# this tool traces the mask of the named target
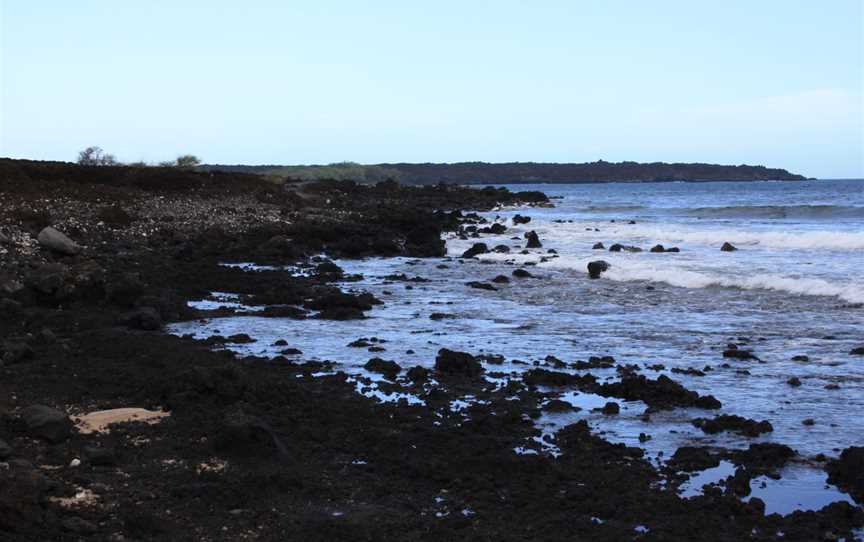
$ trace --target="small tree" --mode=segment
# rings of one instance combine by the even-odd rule
[[[201,163],[200,159],[193,155],[189,154],[179,156],[176,160],[176,167],[184,169],[193,169]]]
[[[91,146],[79,152],[77,161],[79,165],[90,166],[106,166],[117,165],[118,163],[113,155],[104,153],[104,152],[99,146]]]

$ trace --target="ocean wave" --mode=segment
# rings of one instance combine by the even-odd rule
[[[825,250],[844,251],[864,250],[864,231],[811,230],[794,232],[788,231],[771,231],[728,229],[715,229],[645,223],[619,226],[613,225],[604,227],[601,233],[586,230],[584,222],[572,224],[553,224],[543,231],[537,231],[544,237],[559,242],[583,239],[594,241],[603,239],[609,241],[648,244],[660,243],[665,244],[673,244],[686,243],[719,247],[726,241],[738,246],[754,246],[775,249]]]
[[[762,206],[745,205],[741,206],[707,207],[670,209],[675,214],[705,218],[751,218],[774,219],[812,219],[845,218],[864,218],[864,207],[854,206],[822,205],[798,205],[784,206],[768,205]]]
[[[798,295],[831,296],[853,304],[864,303],[864,286],[852,284],[838,284],[819,278],[801,278],[769,273],[763,273],[746,276],[722,275],[709,272],[692,270],[666,265],[660,267],[633,261],[621,262],[615,261],[602,276],[607,279],[624,282],[643,281],[664,283],[680,288],[703,288],[716,287],[735,288],[745,290],[772,290]],[[551,267],[576,269],[587,273],[587,263],[593,259],[571,258],[564,257],[541,265]]]

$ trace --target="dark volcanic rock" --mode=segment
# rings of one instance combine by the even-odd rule
[[[247,414],[242,408],[234,407],[227,412],[218,431],[213,440],[213,444],[216,450],[245,456],[264,455],[271,455],[276,452],[283,456],[287,456],[287,450],[281,439],[267,422],[258,417]]]
[[[620,411],[620,407],[618,403],[614,402],[608,402],[600,409],[603,414],[610,415],[617,415]]]
[[[474,243],[472,247],[463,252],[461,258],[472,258],[480,254],[484,254],[489,252],[488,246],[484,243]]]
[[[734,415],[721,415],[711,419],[699,418],[692,420],[693,425],[699,428],[704,432],[710,434],[715,434],[724,431],[736,432],[749,437],[756,437],[761,434],[773,431],[773,426],[767,421],[758,421]]]
[[[751,351],[738,348],[736,345],[729,344],[723,352],[723,358],[729,358],[743,360],[760,360],[757,356],[753,355]]]
[[[11,456],[12,452],[12,447],[7,443],[0,438],[0,461],[4,461]]]
[[[693,406],[706,409],[719,409],[722,405],[717,399],[710,395],[702,396],[695,392],[687,389],[680,384],[662,374],[655,380],[649,379],[642,375],[629,375],[623,377],[620,382],[608,383],[601,385],[597,393],[604,396],[613,396],[628,400],[641,400],[654,409],[669,409],[681,406]]]
[[[26,408],[21,411],[21,417],[30,435],[44,439],[52,443],[59,443],[69,438],[71,432],[72,424],[69,418],[65,413],[53,408],[43,405],[33,405]]]
[[[605,248],[604,244],[601,242],[596,242],[592,247],[593,250],[604,250]]]
[[[3,363],[10,364],[18,363],[32,359],[34,356],[34,352],[28,344],[21,342],[7,342],[0,345],[0,359]]]
[[[825,468],[829,475],[828,482],[848,491],[855,499],[859,503],[864,502],[864,447],[849,447],[842,451],[839,458],[829,461]]]
[[[531,248],[541,248],[542,245],[536,232],[532,230],[532,231],[526,233],[524,237],[527,239],[526,247],[530,249]]]
[[[501,244],[496,246],[492,249],[492,252],[499,253],[510,253],[511,250],[509,246]]]
[[[429,370],[423,367],[418,365],[411,368],[405,373],[408,379],[415,383],[419,382],[423,382],[429,379]]]
[[[430,319],[435,320],[451,319],[455,319],[457,315],[446,313],[435,312],[435,313],[430,314]]]
[[[802,385],[801,380],[797,377],[792,377],[787,380],[787,384],[790,386],[795,387],[799,387]]]
[[[852,349],[849,353],[851,355],[855,355],[864,356],[864,346],[860,346],[862,347],[857,347]]]
[[[526,224],[530,222],[532,217],[528,216],[524,216],[519,214],[517,214],[513,216],[512,220],[514,225]]]
[[[650,252],[653,253],[661,253],[666,252],[666,251],[665,247],[661,244],[654,245],[656,246],[651,247]]]
[[[504,224],[499,223],[495,223],[490,226],[480,229],[479,232],[487,234],[500,235],[506,232],[507,228]]]
[[[5,533],[14,533],[40,527],[44,521],[44,505],[47,482],[34,468],[27,468],[22,465],[0,469],[0,526],[0,538],[7,540]],[[39,536],[34,538],[26,537],[19,538],[23,540],[48,540]],[[8,540],[16,540],[11,535]]]
[[[513,276],[517,278],[533,278],[532,274],[526,270],[522,269],[515,269],[512,273]]]
[[[730,252],[738,250],[735,246],[728,242],[724,242],[724,244],[722,245],[720,250],[726,252]]]
[[[666,465],[674,469],[691,472],[715,467],[719,465],[720,459],[712,454],[705,448],[697,447],[683,446],[678,448]]]
[[[497,288],[487,283],[476,281],[471,281],[466,283],[466,286],[477,289],[481,289],[491,291],[497,291]]]
[[[75,255],[80,251],[80,247],[67,236],[54,228],[49,226],[41,230],[37,239],[40,245],[54,252],[65,255]]]
[[[730,459],[737,464],[745,466],[753,472],[769,472],[785,465],[787,461],[796,455],[795,450],[783,444],[771,443],[755,443],[750,445],[747,450],[738,450],[730,452]]]
[[[580,410],[576,407],[575,407],[569,402],[558,399],[552,399],[546,403],[542,406],[542,410],[550,412],[571,412],[575,410]]]
[[[596,260],[588,263],[587,267],[590,278],[595,279],[600,278],[601,274],[609,269],[610,265],[606,261],[600,260]]]
[[[493,284],[494,283],[505,284],[510,282],[510,278],[504,275],[499,275],[492,279]]]
[[[396,362],[375,357],[369,360],[364,366],[365,369],[369,371],[379,373],[391,380],[395,379],[398,374],[401,370],[401,368]]]
[[[468,353],[454,351],[444,348],[438,351],[435,364],[435,371],[441,375],[474,377],[480,375],[483,371],[482,365],[475,357]]]
[[[119,323],[131,328],[149,331],[154,331],[162,328],[162,320],[161,316],[157,310],[151,307],[141,307],[141,308],[128,312],[120,316]]]

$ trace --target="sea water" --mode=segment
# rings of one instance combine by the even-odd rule
[[[278,338],[303,351],[302,359],[335,360],[338,369],[362,377],[375,377],[361,368],[373,355],[391,359],[406,368],[415,365],[432,366],[438,348],[505,355],[505,364],[487,369],[517,374],[531,367],[513,361],[532,362],[553,355],[568,362],[594,355],[612,355],[618,363],[638,364],[649,379],[664,374],[702,394],[714,394],[723,404],[722,412],[771,422],[775,430],[754,440],[731,433],[707,435],[691,425],[692,418],[715,414],[697,409],[677,409],[653,415],[650,422],[642,421],[643,403],[623,402],[619,416],[607,416],[585,409],[577,413],[544,415],[537,423],[545,435],[582,418],[609,440],[642,446],[659,463],[681,445],[706,445],[737,448],[764,441],[788,444],[806,458],[821,453],[834,457],[844,447],[864,444],[864,357],[850,355],[850,350],[864,343],[864,180],[837,181],[668,183],[630,183],[510,186],[514,190],[540,189],[553,198],[554,208],[500,209],[482,215],[509,227],[504,234],[467,240],[446,236],[448,258],[417,259],[399,258],[336,261],[348,273],[363,274],[361,282],[344,283],[344,288],[370,291],[386,303],[370,311],[368,319],[343,322],[242,317],[178,324],[172,330],[200,336],[246,332],[259,342],[230,346],[239,352],[275,356],[281,348],[270,345]],[[467,281],[488,281],[498,275],[509,275],[519,265],[537,278],[516,279],[489,292],[465,286]],[[510,246],[510,254],[491,253],[464,260],[457,258],[476,241]],[[346,345],[355,338],[384,338],[386,351],[373,353]],[[741,361],[721,357],[730,342],[752,351],[758,360]],[[603,259],[611,266],[597,281],[587,277],[587,262]],[[544,245],[523,255],[525,233],[534,230]],[[609,253],[612,243],[641,247],[643,252]],[[384,276],[401,273],[430,282],[393,282]],[[579,405],[596,399],[574,391],[563,398]],[[602,381],[618,378],[614,370],[590,370]],[[679,253],[653,253],[648,250],[657,244],[681,249]],[[705,377],[673,373],[672,368],[703,370]],[[531,217],[530,224],[514,225],[511,219],[517,213]],[[721,252],[723,242],[734,244],[738,251]],[[439,321],[428,318],[435,312],[453,316]],[[797,388],[786,383],[793,375],[802,382]],[[639,442],[639,433],[652,435],[648,442]],[[601,241],[608,250],[591,249]]]

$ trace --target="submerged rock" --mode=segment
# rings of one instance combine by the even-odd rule
[[[726,252],[730,252],[738,250],[735,246],[728,242],[724,242],[724,244],[722,245],[720,250]]]
[[[609,269],[610,266],[608,262],[601,260],[597,260],[588,263],[587,267],[590,279],[595,279],[600,278],[601,274]]]
[[[855,355],[864,356],[864,346],[860,346],[862,347],[857,347],[852,349],[849,353],[851,355]]]

